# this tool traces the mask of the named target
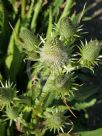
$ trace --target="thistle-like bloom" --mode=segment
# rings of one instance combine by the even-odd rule
[[[46,119],[45,124],[51,132],[53,130],[55,134],[56,130],[59,134],[60,131],[63,132],[65,131],[63,129],[66,124],[67,126],[67,118],[64,114],[63,112],[56,110],[52,109],[52,111],[46,111],[45,113]]]
[[[4,86],[3,83],[1,88],[0,86],[0,104],[2,107],[2,108],[6,106],[9,106],[12,102],[13,104],[13,102],[16,97],[16,90],[14,86],[12,86],[12,84],[6,82],[6,83]]]
[[[53,92],[55,95],[55,99],[56,97],[60,97],[64,98],[62,97],[73,95],[73,91],[77,90],[78,85],[76,84],[75,83],[75,77],[72,76],[74,75],[69,73],[67,74],[60,74],[56,75],[58,74],[50,75],[50,76],[47,80],[47,81],[43,89],[43,92],[46,92],[44,93],[49,92]]]
[[[5,111],[6,115],[5,116],[7,117],[6,120],[10,120],[10,126],[12,123],[12,121],[16,121],[19,116],[19,112],[17,107],[13,107],[9,106],[10,107],[6,107],[6,113]]]
[[[48,43],[41,48],[40,55],[40,61],[46,65],[50,67],[56,68],[56,69],[60,67],[65,64],[68,60],[68,56],[66,51],[63,47],[62,42],[57,38],[53,38],[48,42],[50,43]]]
[[[68,43],[66,44],[71,44],[75,41],[76,37],[77,29],[76,28],[69,17],[65,16],[67,17],[63,17],[60,22],[60,29],[59,27],[60,31],[59,29],[60,33],[61,39],[66,42]]]
[[[98,63],[100,57],[99,54],[102,47],[101,46],[97,40],[92,40],[94,41],[90,41],[88,44],[87,41],[85,45],[83,45],[83,42],[81,48],[79,48],[80,50],[80,57],[81,55],[80,62],[81,66],[86,67],[90,69],[93,69],[93,66]]]
[[[58,94],[60,94],[62,97],[67,96],[73,95],[73,91],[76,90],[77,90],[77,84],[75,84],[75,76],[74,78],[73,73],[70,73],[66,74],[62,74],[58,76],[57,77],[55,80],[55,84],[56,82],[55,86],[57,87],[57,90],[56,90]]]
[[[12,107],[10,106],[6,108],[6,112],[7,116],[10,120],[14,120],[17,119],[18,115],[19,116],[18,108],[16,107]]]
[[[21,41],[21,45],[23,49],[24,49],[26,54],[27,54],[28,59],[34,60],[35,58],[36,60],[37,55],[37,51],[39,47],[40,41],[39,43],[38,37],[33,34],[33,32],[32,32],[26,28],[24,26],[21,30],[19,37],[20,37]]]

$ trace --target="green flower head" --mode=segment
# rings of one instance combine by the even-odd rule
[[[68,60],[68,56],[66,51],[65,51],[61,42],[58,38],[53,38],[49,41],[50,42],[46,44],[41,48],[40,57],[40,61],[46,65],[50,67],[58,68],[65,64]]]
[[[90,69],[93,69],[93,66],[98,63],[99,59],[99,54],[102,47],[101,46],[97,40],[93,40],[92,42],[91,40],[88,44],[87,41],[85,45],[83,45],[83,42],[81,47],[80,50],[80,56],[81,56],[80,60],[80,64],[84,67],[86,67]]]

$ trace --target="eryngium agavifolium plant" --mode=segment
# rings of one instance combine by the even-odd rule
[[[51,20],[51,9],[50,11],[50,16],[48,30],[46,37],[33,33],[33,32],[29,27],[25,26],[21,26],[19,34],[18,33],[19,46],[23,48],[22,53],[25,53],[27,61],[32,61],[32,66],[34,78],[33,79],[33,84],[28,89],[28,90],[21,94],[17,91],[15,87],[7,83],[4,86],[1,82],[2,87],[0,87],[0,107],[3,115],[2,118],[4,121],[9,120],[10,124],[10,129],[15,123],[15,130],[22,136],[43,136],[47,135],[58,136],[70,136],[74,135],[77,136],[77,134],[72,134],[74,127],[73,118],[76,119],[76,116],[73,110],[76,99],[75,95],[77,91],[79,91],[81,86],[82,87],[83,82],[79,83],[77,80],[78,76],[77,74],[79,70],[87,68],[91,71],[94,71],[94,67],[100,60],[101,56],[99,55],[101,48],[100,43],[96,40],[92,40],[88,42],[81,42],[81,47],[78,41],[77,44],[78,37],[82,36],[81,35],[81,27],[77,20],[74,23],[74,19],[63,12],[64,13],[54,27],[54,30]],[[80,95],[80,91],[79,96],[83,98],[83,95]],[[37,9],[40,6],[36,5]],[[91,107],[94,103],[90,104]],[[76,106],[76,110],[80,110],[77,108]],[[38,2],[41,3],[41,0]],[[86,108],[90,106],[88,105]]]

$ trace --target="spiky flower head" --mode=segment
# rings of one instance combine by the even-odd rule
[[[73,95],[73,91],[76,90],[77,90],[77,84],[75,84],[75,78],[73,73],[71,73],[65,74],[67,73],[63,74],[65,73],[58,75],[55,81],[57,88],[57,93],[59,93],[62,97],[67,96]]]
[[[76,37],[75,39],[77,30],[73,23],[69,17],[66,16],[62,18],[60,22],[60,26],[59,30],[60,28],[60,33],[61,39],[69,44],[71,44],[75,41]]]
[[[77,86],[79,86],[75,83],[75,79],[73,73],[71,75],[70,73],[66,74],[62,73],[63,74],[57,74],[59,75],[55,74],[53,76],[53,74],[48,77],[50,78],[48,78],[46,83],[44,87],[43,88],[43,92],[48,92],[48,91],[53,93],[55,94],[55,98],[68,96],[73,95],[73,93],[76,89],[77,91]]]
[[[6,112],[4,113],[6,113],[5,117],[6,115],[6,120],[9,120],[10,122],[10,127],[13,121],[15,121],[16,122],[20,115],[19,112],[18,108],[13,106],[9,106],[7,107],[6,108]]]
[[[16,107],[12,107],[10,106],[6,108],[6,114],[8,118],[8,119],[13,120],[17,119],[17,118],[19,115],[18,108]]]
[[[40,61],[46,65],[50,67],[56,68],[56,69],[60,67],[65,64],[68,60],[68,56],[67,53],[63,47],[62,42],[57,38],[51,38],[51,40],[41,48],[40,57]]]
[[[13,101],[16,97],[16,90],[14,86],[8,82],[7,81],[5,85],[4,86],[1,82],[2,86],[1,88],[0,86],[0,105],[2,105],[2,107],[7,106],[9,106],[12,102],[13,104]]]
[[[49,111],[46,111],[45,113],[46,119],[45,124],[51,132],[53,130],[55,134],[56,130],[59,134],[60,130],[62,132],[64,132],[63,127],[67,124],[66,121],[67,123],[67,118],[64,114],[63,112],[57,110],[57,109],[53,109]]]
[[[82,42],[82,45],[80,49],[80,57],[81,55],[80,62],[81,66],[86,67],[90,69],[93,69],[93,66],[98,63],[100,57],[99,54],[102,47],[101,46],[97,40],[93,40],[92,42],[92,40],[88,43],[86,42],[85,46]]]
[[[40,42],[38,39],[39,38],[35,35],[34,34],[34,33],[27,29],[28,28],[22,27],[20,33],[19,38],[20,36],[21,41],[22,45],[21,43],[22,47],[23,48],[24,48],[26,54],[28,55],[29,59],[33,59],[32,60],[36,58],[37,54],[36,52],[38,49]]]

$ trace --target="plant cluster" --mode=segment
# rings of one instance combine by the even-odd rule
[[[3,128],[2,136],[6,135],[11,136],[14,131],[23,136],[44,136],[48,135],[55,136],[77,136],[82,135],[73,127],[77,128],[77,123],[74,123],[77,117],[76,112],[82,110],[87,113],[86,109],[92,106],[96,103],[96,99],[91,96],[96,93],[99,88],[91,83],[91,85],[85,84],[84,78],[87,78],[87,73],[93,76],[94,72],[94,68],[100,61],[101,57],[100,52],[102,47],[97,40],[92,40],[83,42],[79,42],[83,33],[83,29],[81,23],[81,21],[85,11],[85,6],[82,11],[76,14],[71,14],[71,9],[74,4],[74,0],[66,0],[66,4],[61,14],[59,8],[62,4],[64,0],[58,1],[58,0],[51,2],[50,8],[47,2],[42,0],[35,1],[23,0],[19,1],[13,0],[15,1],[8,0],[8,2],[12,7],[13,13],[7,17],[15,21],[16,19],[16,23],[10,38],[9,44],[7,48],[6,56],[4,59],[6,67],[6,71],[9,76],[8,76],[12,82],[16,83],[16,76],[24,65],[22,61],[25,57],[25,61],[28,67],[32,69],[27,75],[33,79],[29,79],[26,91],[22,93],[12,84],[10,84],[8,80],[4,85],[3,82],[3,77],[1,76],[2,80],[0,90],[0,104],[1,114],[0,127]],[[5,18],[8,14],[5,9],[5,2],[0,1],[0,31],[5,38],[6,30],[5,22],[7,26],[9,24]],[[41,13],[44,17],[43,22],[49,17],[49,21],[44,26],[42,21],[41,25],[48,29],[45,35],[44,29],[40,28],[38,33],[37,30],[37,20]],[[82,73],[83,78],[81,80],[80,70]],[[44,6],[48,6],[48,9],[44,10]],[[20,7],[21,13],[18,12]],[[44,12],[40,13],[43,8]],[[44,32],[43,36],[40,32]],[[6,132],[6,127],[8,128],[7,132]],[[54,19],[55,25],[53,22]],[[10,21],[11,28],[12,26]],[[59,9],[59,13],[57,12]]]

